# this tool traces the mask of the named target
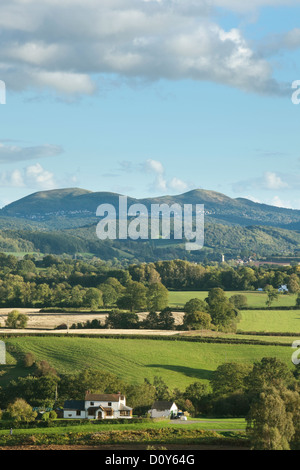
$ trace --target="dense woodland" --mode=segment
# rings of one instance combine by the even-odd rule
[[[276,289],[283,284],[287,284],[290,293],[296,293],[300,291],[300,266],[269,268],[271,267],[232,267],[226,264],[218,265],[210,265],[196,264],[181,260],[165,261],[132,265],[127,268],[122,268],[96,258],[90,261],[75,260],[48,255],[41,259],[27,254],[22,260],[12,255],[0,254],[0,305],[4,307],[83,307],[95,309],[99,307],[117,306],[132,311],[147,307],[152,310],[159,310],[166,307],[166,293],[164,288],[172,290],[208,291],[214,288],[220,288],[227,291],[247,291],[270,286]],[[157,291],[164,300],[155,306],[155,298]]]

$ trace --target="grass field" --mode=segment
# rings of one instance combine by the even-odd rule
[[[59,373],[69,373],[92,367],[93,369],[110,371],[129,383],[141,383],[145,377],[152,381],[155,376],[161,376],[171,389],[178,388],[182,390],[197,380],[208,382],[213,371],[221,364],[225,362],[235,362],[252,363],[260,360],[264,357],[277,357],[294,367],[291,361],[291,348],[285,346],[201,343],[194,343],[183,341],[105,338],[77,338],[65,337],[20,337],[10,338],[6,340],[8,347],[13,346],[20,352],[32,352],[38,360],[47,360]],[[11,364],[0,367],[4,374],[0,376],[0,386],[6,383],[14,377],[28,374],[27,370],[16,363],[14,357],[9,355],[8,360]]]
[[[193,298],[198,298],[204,300],[208,295],[208,291],[187,291],[183,292],[175,291],[169,291],[169,306],[173,308],[178,307],[183,307],[186,302]],[[260,308],[266,306],[267,294],[263,292],[254,292],[232,291],[230,292],[226,292],[226,296],[230,297],[237,294],[242,294],[247,296],[248,302],[248,307],[255,307]],[[280,295],[278,301],[273,302],[273,306],[279,307],[284,306],[295,306],[296,302],[296,295]]]
[[[238,329],[244,331],[269,332],[296,333],[300,334],[300,310],[275,310],[271,311],[265,310],[259,311],[261,310],[248,311],[241,311],[241,320],[238,325]]]
[[[244,431],[246,427],[246,422],[244,418],[217,419],[212,419],[194,420],[183,423],[178,421],[173,421],[169,420],[146,423],[100,424],[99,423],[95,424],[90,423],[70,426],[47,428],[40,428],[18,429],[14,429],[14,436],[22,435],[51,434],[64,434],[68,432],[92,432],[109,431],[140,430],[169,428],[184,429],[188,427],[192,429],[214,430],[239,431]],[[8,430],[0,430],[0,435],[7,435]]]

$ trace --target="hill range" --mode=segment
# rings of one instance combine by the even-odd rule
[[[75,188],[35,192],[0,209],[0,251],[40,251],[44,253],[50,252],[60,254],[90,253],[108,259],[112,257],[148,261],[159,259],[185,258],[199,260],[205,256],[218,258],[220,252],[237,257],[242,251],[265,256],[275,255],[286,256],[297,255],[300,248],[300,210],[287,209],[253,202],[243,198],[233,199],[218,192],[199,189],[178,195],[141,199],[128,198],[128,206],[137,203],[144,204],[149,210],[152,204],[193,204],[205,204],[205,246],[201,252],[187,254],[182,243],[170,240],[138,242],[126,241],[110,241],[102,242],[96,238],[95,227],[99,220],[96,216],[96,209],[101,204],[111,204],[118,209],[119,194],[107,192],[96,192]]]

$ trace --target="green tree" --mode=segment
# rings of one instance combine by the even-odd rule
[[[158,329],[159,327],[159,317],[158,313],[154,311],[150,311],[149,313],[143,322],[141,326],[146,329]]]
[[[171,394],[169,389],[167,385],[161,377],[155,376],[153,381],[153,385],[155,388],[155,399],[158,400],[170,400],[171,398]]]
[[[92,393],[116,393],[116,391],[122,391],[125,387],[124,383],[117,377],[111,373],[103,370],[99,371],[89,368],[74,374],[62,375],[58,387],[58,392],[59,402],[63,404],[63,401],[69,399],[80,400],[84,397],[87,390],[88,390]]]
[[[103,302],[105,306],[110,306],[115,305],[118,299],[118,295],[116,291],[112,285],[104,283],[103,283],[99,285],[99,289],[100,289],[103,295]]]
[[[287,284],[288,289],[290,294],[296,294],[300,292],[300,284],[299,277],[294,272],[289,278]]]
[[[267,294],[267,299],[266,304],[269,308],[275,300],[278,300],[279,296],[279,294],[278,289],[276,289],[272,286],[271,285],[267,285],[265,288],[265,290]]]
[[[211,316],[213,324],[217,326],[219,329],[227,331],[235,331],[238,318],[238,311],[234,308],[232,304],[227,297],[224,291],[220,288],[214,288],[210,290],[210,291],[206,300],[208,304],[208,310]]]
[[[132,312],[120,312],[116,310],[112,310],[114,311],[109,312],[105,322],[105,327],[111,329],[137,329],[139,326],[139,319],[138,315]]]
[[[102,293],[99,289],[93,288],[89,288],[85,294],[83,298],[83,305],[84,307],[88,307],[92,310],[96,310],[100,307],[103,306],[103,302]]]
[[[201,404],[204,397],[208,395],[208,389],[207,385],[200,382],[195,382],[188,386],[184,392],[184,396],[186,400],[190,400],[194,408],[195,412],[195,414],[198,414],[201,410]]]
[[[189,313],[185,313],[183,320],[183,329],[189,330],[193,330],[210,329],[211,325],[211,317],[209,313],[198,311],[194,311],[196,312]]]
[[[212,377],[210,382],[213,392],[215,396],[224,395],[230,394],[238,391],[241,392],[245,392],[246,387],[245,380],[253,370],[253,366],[249,364],[237,363],[223,363],[212,373]]]
[[[268,386],[272,386],[277,388],[283,386],[289,387],[295,383],[295,379],[292,372],[288,366],[288,365],[283,362],[277,358],[273,357],[265,357],[259,362],[254,362],[253,369],[250,373],[245,379],[245,384],[247,391],[253,394],[260,393],[261,390],[267,388]]]
[[[291,441],[295,433],[292,414],[287,411],[285,403],[277,389],[273,387],[269,387],[262,390],[259,395],[250,406],[250,411],[247,417],[247,433],[252,445],[253,449],[258,450],[289,450]]]
[[[131,312],[136,311],[144,311],[147,307],[147,288],[141,283],[134,281],[130,281],[126,288],[125,294],[118,300],[117,304],[119,308],[123,309],[127,309],[131,311]]]
[[[24,367],[29,368],[27,367],[32,367],[32,366],[35,362],[35,357],[33,353],[29,352],[24,355]]]
[[[246,295],[241,294],[237,294],[230,297],[229,300],[234,306],[235,308],[240,309],[246,309],[248,305],[248,300]]]
[[[175,319],[171,308],[167,307],[160,312],[158,318],[158,325],[159,329],[166,330],[173,330],[175,327]]]
[[[129,407],[134,408],[135,412],[139,413],[144,414],[148,411],[155,400],[155,395],[156,391],[154,386],[145,381],[141,384],[133,384],[127,385],[125,390],[126,394],[126,401]]]
[[[189,315],[190,313],[192,314],[198,311],[205,312],[207,311],[207,306],[206,302],[202,300],[197,298],[192,298],[194,299],[190,299],[184,306],[184,312],[188,313]]]
[[[16,310],[14,310],[9,313],[8,312],[7,318],[5,322],[5,324],[7,328],[16,329],[21,329],[26,328],[29,319],[27,315],[23,314]]]
[[[9,417],[13,420],[17,422],[29,422],[34,421],[37,415],[37,413],[33,411],[31,406],[23,399],[16,399],[13,403],[8,406],[7,410]]]
[[[165,286],[162,284],[158,282],[150,284],[150,285],[147,292],[147,306],[149,310],[153,311],[157,311],[162,310],[167,307],[168,303],[168,299],[169,293]]]

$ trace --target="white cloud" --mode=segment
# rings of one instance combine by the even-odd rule
[[[182,192],[186,191],[188,188],[188,184],[180,179],[176,177],[175,177],[170,181],[169,186],[170,188],[177,191]]]
[[[155,160],[149,159],[148,159],[145,164],[147,171],[153,172],[159,174],[163,174],[164,172],[164,168],[161,162]]]
[[[295,6],[300,5],[300,0],[253,0],[249,1],[235,0],[211,0],[211,4],[220,7],[239,12],[245,12],[263,7],[268,7],[289,6]]]
[[[258,178],[251,178],[247,180],[237,182],[232,185],[234,192],[242,193],[246,190],[256,189],[257,190],[269,190],[267,191],[276,190],[299,189],[299,176],[295,175],[283,174],[278,174],[274,172],[268,171]]]
[[[51,189],[55,188],[54,174],[46,170],[38,163],[34,165],[28,166],[25,171],[25,177],[26,183],[29,187],[36,186],[41,187],[44,189]]]
[[[10,0],[10,2],[0,1],[0,23],[1,33],[0,56],[0,76],[7,84],[8,89],[21,90],[35,88],[49,88],[65,94],[91,94],[96,90],[95,80],[99,75],[112,74],[131,79],[156,80],[163,78],[171,80],[186,79],[211,81],[239,88],[246,91],[264,93],[282,93],[282,86],[272,79],[272,67],[267,61],[256,54],[238,29],[225,30],[209,18],[215,7],[223,7],[237,11],[265,5],[279,5],[284,1],[256,0],[249,2],[222,0],[163,0],[159,1],[123,0],[88,0],[84,2],[77,0]],[[300,3],[290,0],[290,5]]]
[[[174,177],[169,181],[165,175],[165,169],[162,163],[159,161],[151,159],[148,159],[143,166],[144,170],[150,173],[154,174],[155,178],[150,187],[150,191],[155,191],[164,192],[169,191],[174,192],[183,192],[188,190],[189,184],[178,178]]]
[[[34,189],[41,189],[45,190],[50,189],[54,189],[56,185],[54,177],[54,174],[46,170],[42,167],[40,163],[36,163],[36,164],[28,166],[22,170],[17,169],[7,172],[2,172],[0,175],[0,183],[2,187],[13,187],[17,188],[26,187]]]
[[[287,188],[290,186],[284,181],[283,181],[281,177],[277,175],[273,172],[266,172],[264,175],[264,186],[268,189],[272,189],[270,190],[276,189],[274,190],[279,189]]]

